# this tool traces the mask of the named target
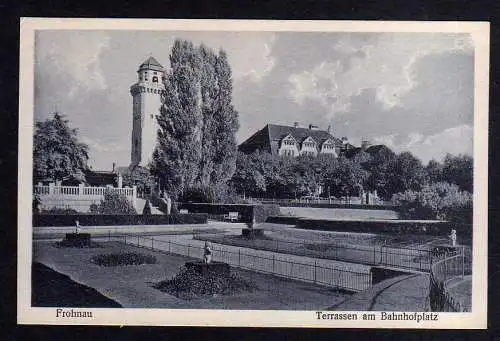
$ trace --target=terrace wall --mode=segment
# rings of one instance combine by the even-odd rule
[[[269,216],[276,215],[280,213],[278,205],[260,204],[225,204],[203,203],[179,203],[178,205],[179,209],[185,209],[192,213],[203,213],[207,214],[212,218],[221,218],[225,215],[227,215],[231,212],[239,212],[239,218],[234,222],[249,223],[253,222],[258,223],[265,222]]]
[[[89,212],[91,204],[99,204],[104,198],[106,191],[112,191],[124,195],[137,210],[136,203],[137,191],[135,186],[131,188],[97,187],[87,187],[82,184],[78,186],[56,186],[53,184],[46,186],[38,185],[34,187],[34,193],[38,194],[41,201],[39,208],[48,210],[53,208],[74,209],[80,212]]]

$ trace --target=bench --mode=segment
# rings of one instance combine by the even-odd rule
[[[237,221],[239,218],[239,213],[237,212],[230,212],[226,215],[224,215],[224,220],[230,220],[232,222]]]

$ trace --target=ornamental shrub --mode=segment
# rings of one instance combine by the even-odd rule
[[[108,189],[104,196],[104,200],[102,200],[97,209],[97,214],[107,214],[111,215],[124,214],[137,214],[137,213],[131,202],[124,195],[114,191]]]
[[[155,264],[157,260],[155,256],[138,253],[132,252],[124,253],[119,253],[101,254],[94,256],[90,259],[91,263],[97,264],[97,265],[109,267],[110,266],[121,266],[132,265],[151,264]]]
[[[472,194],[466,191],[462,191],[457,185],[444,182],[438,182],[423,187],[421,191],[415,191],[409,190],[402,193],[398,193],[393,196],[393,201],[402,219],[430,219],[447,220],[453,223],[460,224],[472,224],[472,209],[473,203]]]
[[[179,273],[171,279],[160,282],[155,285],[155,288],[162,291],[183,299],[193,299],[203,297],[208,297],[216,295],[231,295],[243,292],[251,292],[257,289],[255,284],[245,280],[239,276],[233,273],[228,276],[224,276],[219,274],[214,273],[204,276],[199,273],[193,268],[189,268],[183,267]]]

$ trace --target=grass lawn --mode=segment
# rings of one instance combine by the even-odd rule
[[[201,240],[208,240],[215,243],[278,252],[287,254],[344,261],[361,264],[378,264],[422,271],[427,271],[430,265],[428,249],[430,249],[432,244],[440,242],[441,238],[430,236],[395,236],[363,233],[331,232],[296,229],[285,225],[265,223],[259,226],[265,229],[266,237],[257,239],[248,239],[236,234],[212,234],[196,235],[195,238]],[[407,244],[404,249],[399,249],[403,241],[408,243],[413,242],[411,245]]]
[[[233,268],[232,271],[244,279],[255,284],[258,289],[253,292],[240,293],[230,296],[217,296],[200,299],[184,300],[162,292],[153,287],[156,283],[176,275],[185,262],[194,259],[186,257],[158,252],[114,242],[101,242],[101,248],[56,248],[53,242],[36,241],[33,246],[33,255],[34,261],[41,263],[62,274],[69,276],[73,281],[95,289],[101,294],[113,300],[127,308],[179,308],[232,309],[315,310],[319,310],[332,306],[341,302],[351,294],[345,292],[311,284]],[[95,255],[115,252],[137,252],[153,255],[157,258],[157,263],[127,266],[103,267],[91,263],[90,258]]]
[[[122,306],[101,294],[94,289],[72,281],[68,276],[63,275],[40,263],[34,263],[32,266],[33,281],[32,290],[32,306],[37,307],[76,307],[111,308],[118,308]]]
[[[323,243],[332,243],[338,245],[344,245],[367,246],[371,247],[384,245],[393,246],[418,245],[420,249],[436,243],[441,243],[447,239],[442,237],[421,235],[396,235],[368,233],[342,232],[299,229],[287,225],[264,223],[258,227],[266,229],[266,235],[273,239],[300,242],[307,241]]]
[[[143,236],[172,235],[181,235],[190,234],[197,233],[195,234],[218,233],[224,233],[228,230],[221,228],[206,228],[204,229],[197,229],[175,230],[171,230],[167,229],[163,232],[157,231],[149,231],[134,233]],[[33,239],[42,240],[64,238],[67,228],[63,228],[65,229],[61,232],[48,232],[40,233],[39,230],[34,230],[33,235]],[[98,231],[92,230],[87,232],[92,233],[93,236],[99,236],[99,238],[106,238],[108,234],[107,229],[101,229],[104,231]],[[113,231],[111,234],[113,236],[119,235],[121,233]],[[111,228],[116,229],[113,225]],[[129,234],[131,232],[124,232]]]
[[[341,208],[323,208],[301,207],[280,207],[280,214],[286,216],[294,216],[307,218],[324,219],[397,219],[398,217],[397,213],[392,210],[377,210],[363,209]]]

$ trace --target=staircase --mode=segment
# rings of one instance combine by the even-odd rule
[[[146,199],[140,198],[136,198],[136,209],[138,213],[138,214],[142,214],[144,207],[146,203]],[[152,205],[151,206],[151,214],[154,215],[163,215],[164,213],[157,208]]]

